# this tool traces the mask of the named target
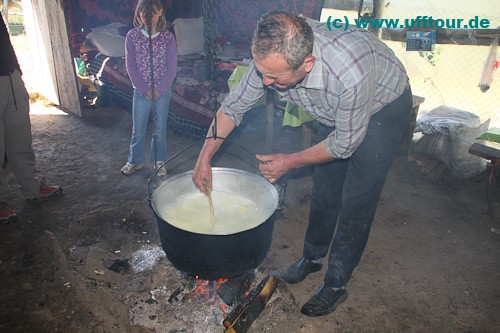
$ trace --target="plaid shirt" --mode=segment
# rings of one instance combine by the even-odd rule
[[[350,28],[345,31],[341,29],[328,30],[324,23],[312,25],[315,36],[313,50],[315,61],[312,71],[293,88],[278,91],[282,97],[301,107],[321,123],[335,128],[326,140],[326,147],[330,155],[335,158],[349,158],[364,139],[371,116],[402,94],[408,82],[408,78],[404,67],[391,50],[372,33],[363,29]],[[244,113],[264,94],[265,88],[261,78],[252,62],[240,83],[225,99],[222,105],[222,111],[230,117],[236,125],[240,123]]]

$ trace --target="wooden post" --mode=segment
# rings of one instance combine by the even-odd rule
[[[264,308],[276,289],[279,281],[274,275],[268,275],[248,296],[243,302],[239,305],[224,319],[223,324],[225,328],[225,333],[246,333],[253,322],[258,316]]]
[[[274,125],[274,95],[275,95],[274,91],[270,89],[266,89],[266,139],[265,148],[267,154],[273,154],[273,145]]]

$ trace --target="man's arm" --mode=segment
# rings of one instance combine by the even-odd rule
[[[244,114],[263,96],[265,89],[261,78],[256,71],[254,63],[251,62],[247,71],[239,83],[226,97],[218,111],[216,116],[217,124],[217,136],[225,138],[231,133],[235,126],[238,126],[242,119]],[[213,156],[219,148],[223,141],[220,139],[207,139],[199,155],[193,174],[193,182],[203,193],[208,194],[212,189],[212,176],[210,162]],[[212,136],[212,128],[215,122],[212,122],[208,132],[207,137]]]
[[[291,169],[299,168],[311,165],[317,164],[334,160],[334,158],[327,152],[325,140],[307,149],[295,153],[289,154],[256,155],[256,157],[261,163],[259,168],[264,177],[272,183],[276,182],[280,178]]]
[[[210,138],[212,135],[212,127],[215,125],[213,121],[207,133],[207,138],[204,143],[195,166],[193,174],[193,181],[196,187],[200,189],[204,194],[209,194],[212,189],[212,176],[210,163],[213,156],[217,151],[223,142],[223,139],[217,139]],[[236,127],[231,118],[219,109],[216,116],[217,126],[217,136],[219,137],[226,138],[233,130]]]

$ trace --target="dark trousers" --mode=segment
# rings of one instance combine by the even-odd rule
[[[325,285],[332,287],[344,287],[348,282],[354,269],[359,262],[367,241],[383,186],[403,136],[408,127],[412,108],[412,94],[409,85],[403,94],[371,117],[365,139],[349,159],[339,159],[315,166],[308,228],[306,233],[304,247],[304,258],[317,259],[325,257],[330,247],[327,273],[324,279]],[[331,127],[321,126],[318,134],[321,141],[333,131]]]

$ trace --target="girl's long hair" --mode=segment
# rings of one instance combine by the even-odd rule
[[[134,17],[133,23],[137,28],[137,26],[145,28],[148,32],[152,30],[152,27],[149,27],[148,24],[150,22],[144,22],[141,17],[141,12],[145,11],[146,17],[150,19],[154,12],[162,11],[162,15],[159,18],[158,23],[156,29],[159,32],[167,30],[167,23],[166,19],[162,0],[139,0],[136,7]]]

